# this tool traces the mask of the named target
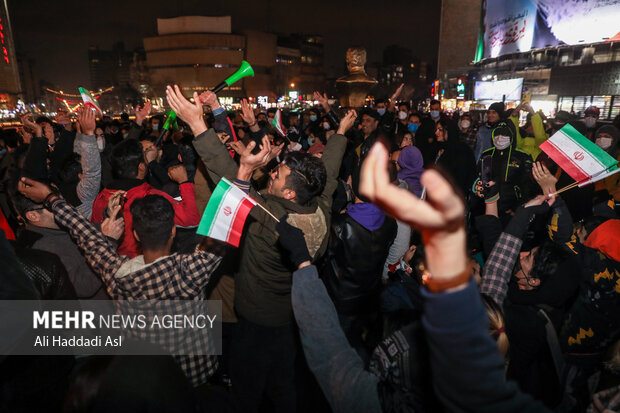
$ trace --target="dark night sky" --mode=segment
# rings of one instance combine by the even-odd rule
[[[393,43],[411,48],[416,56],[435,65],[437,51],[441,0],[394,0],[386,1],[372,0],[316,0],[312,1],[268,0],[237,1],[227,0],[91,0],[76,1],[55,0],[8,0],[17,52],[36,60],[36,69],[41,80],[49,81],[64,90],[74,90],[81,85],[89,85],[87,50],[92,45],[109,50],[114,42],[123,40],[128,50],[142,45],[142,38],[156,35],[156,18],[176,17],[183,15],[232,16],[233,31],[247,28],[279,33],[315,33],[325,35],[325,55],[327,73],[334,76],[343,74],[344,54],[348,46],[360,44],[368,48],[368,62],[380,61],[383,48]]]

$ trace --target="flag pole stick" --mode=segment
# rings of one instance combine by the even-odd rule
[[[275,216],[267,209],[259,203],[255,204],[260,207],[262,209],[277,222],[279,223],[281,221]]]
[[[561,189],[549,194],[549,198],[550,198],[561,193],[574,188],[578,186],[580,182],[575,182],[573,183],[568,185],[562,188]]]

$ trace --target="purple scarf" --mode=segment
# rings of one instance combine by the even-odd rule
[[[408,146],[401,150],[398,159],[398,163],[401,169],[398,173],[397,177],[406,182],[409,186],[410,191],[419,197],[421,194],[423,188],[420,182],[420,178],[424,170],[423,165],[423,158],[419,149],[414,146]]]

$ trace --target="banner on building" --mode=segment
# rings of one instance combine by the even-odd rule
[[[483,19],[482,34],[483,50],[480,54],[485,58],[492,58],[507,54],[525,52],[534,49],[564,45],[573,45],[620,40],[620,0],[484,0],[483,5]]]

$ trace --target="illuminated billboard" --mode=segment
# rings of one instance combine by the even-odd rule
[[[482,38],[484,50],[482,54],[483,58],[492,58],[511,53],[525,52],[534,49],[565,45],[573,45],[620,40],[620,0],[484,0]]]
[[[477,100],[501,101],[505,99],[507,101],[516,101],[521,100],[521,96],[523,83],[523,78],[518,78],[516,79],[511,79],[495,81],[476,81],[474,95],[474,99]]]

